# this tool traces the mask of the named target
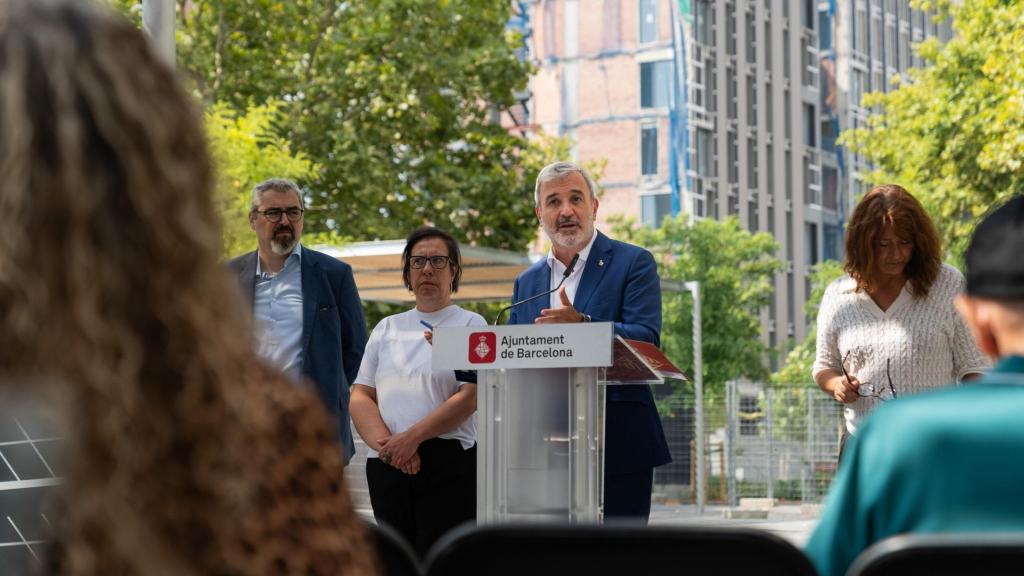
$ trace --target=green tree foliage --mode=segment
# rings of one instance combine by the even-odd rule
[[[278,132],[322,167],[309,187],[315,210],[306,222],[312,231],[334,229],[361,239],[404,237],[412,227],[431,221],[478,245],[522,250],[535,232],[531,183],[538,167],[523,162],[530,156],[530,144],[494,123],[496,113],[513,105],[513,92],[525,88],[530,68],[515,55],[522,38],[505,28],[511,14],[511,3],[486,0],[363,0],[356,2],[317,0],[196,0],[179,7],[178,64],[191,75],[196,90],[206,102],[224,102],[238,110],[276,98],[286,102],[287,121],[277,126]]]
[[[774,385],[786,387],[796,385],[800,387],[814,387],[811,372],[815,356],[816,340],[816,319],[825,290],[830,283],[844,274],[842,263],[832,260],[828,260],[820,263],[815,266],[811,276],[812,291],[804,305],[804,310],[809,322],[810,328],[804,340],[793,348],[788,354],[782,368],[772,376],[771,380]]]
[[[315,178],[319,167],[302,153],[293,151],[290,144],[275,133],[274,125],[282,119],[281,103],[271,102],[265,105],[252,107],[243,115],[236,114],[228,105],[221,103],[211,106],[205,114],[205,124],[211,150],[217,169],[216,204],[223,221],[224,255],[230,257],[255,249],[255,238],[247,220],[251,200],[251,189],[259,182],[271,177],[283,177],[302,182]]]
[[[633,227],[632,221],[620,219],[614,220],[614,233],[617,238],[643,246],[654,254],[662,280],[678,282],[697,281],[701,282],[703,382],[708,394],[719,394],[727,380],[743,377],[756,379],[767,376],[763,361],[766,349],[760,340],[761,327],[758,312],[761,307],[766,306],[773,291],[773,275],[781,269],[781,264],[773,255],[777,248],[776,241],[766,233],[750,234],[734,216],[720,222],[706,218],[691,225],[681,213],[674,219],[666,219],[659,228]],[[693,374],[692,300],[688,292],[663,292],[662,350],[688,375]]]
[[[940,14],[951,13],[955,37],[944,45],[931,38],[917,47],[928,67],[911,70],[906,77],[894,79],[898,88],[886,94],[875,93],[865,97],[865,105],[881,105],[884,114],[870,118],[867,127],[846,132],[841,140],[866,156],[878,169],[868,177],[871,182],[899,182],[916,195],[936,218],[945,241],[957,262],[978,217],[996,203],[1024,192],[1024,62],[1024,2],[1017,0],[972,0],[968,2],[916,2],[920,7],[938,7]]]
[[[771,377],[770,382],[775,391],[772,407],[773,430],[781,431],[781,436],[795,440],[805,440],[806,434],[808,407],[806,390],[813,390],[817,394],[817,387],[812,378],[811,374],[816,352],[816,319],[825,290],[830,283],[844,274],[841,263],[833,260],[826,260],[815,266],[811,277],[812,289],[804,308],[811,327],[803,341],[796,346],[788,353],[783,367]]]

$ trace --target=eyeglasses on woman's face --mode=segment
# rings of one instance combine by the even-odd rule
[[[411,256],[408,261],[412,269],[421,269],[425,267],[428,261],[433,269],[439,270],[447,267],[450,262],[450,258],[446,256]]]

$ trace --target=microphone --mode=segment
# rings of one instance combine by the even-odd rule
[[[498,325],[502,314],[512,308],[520,305],[548,295],[560,289],[563,284],[572,273],[579,259],[579,253],[576,253],[570,262],[557,286],[552,289],[511,304],[501,309],[494,320],[493,325]]]

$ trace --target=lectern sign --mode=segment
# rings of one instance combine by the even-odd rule
[[[612,323],[589,323],[583,324],[528,325],[497,326],[483,330],[479,327],[437,327],[433,339],[433,369],[538,368],[561,368],[610,366],[612,362],[611,335]]]

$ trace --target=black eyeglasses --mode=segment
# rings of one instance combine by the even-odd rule
[[[264,216],[269,222],[276,223],[280,222],[282,218],[282,215],[286,215],[290,222],[296,222],[301,219],[305,209],[293,207],[285,209],[273,208],[262,211],[256,209],[255,212]]]
[[[423,256],[411,256],[409,259],[410,266],[415,269],[423,269],[428,261],[429,261],[432,268],[440,270],[448,266],[450,262],[450,258],[446,256],[433,256],[429,257]]]
[[[862,384],[858,389],[858,395],[865,397],[876,397],[883,401],[894,400],[897,396],[890,374],[890,359],[887,357],[886,368],[886,374],[888,387],[884,387],[880,385],[877,386],[871,383]]]

